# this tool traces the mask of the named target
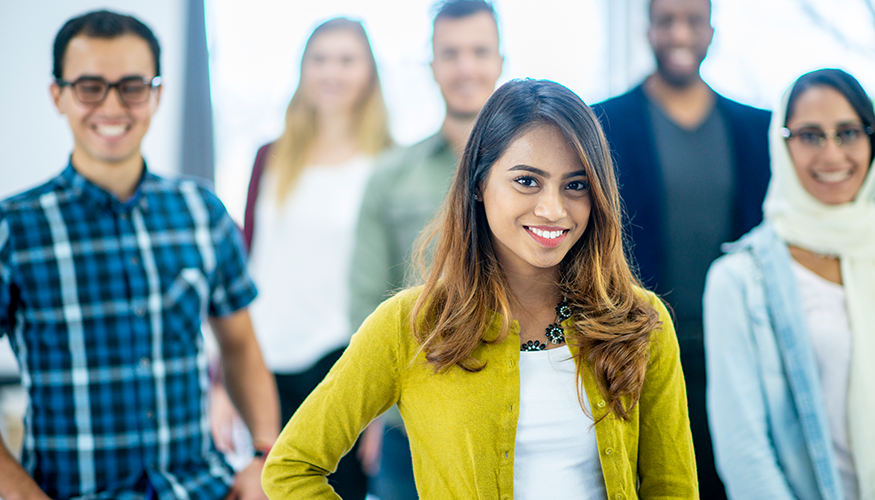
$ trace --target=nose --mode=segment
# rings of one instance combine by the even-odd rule
[[[549,221],[558,221],[566,216],[565,200],[558,189],[545,189],[538,195],[538,202],[534,212],[535,215]]]
[[[128,107],[122,100],[119,87],[109,89],[108,94],[99,106],[99,110],[109,114],[117,112],[121,112]]]
[[[830,161],[840,161],[844,159],[845,155],[845,151],[838,145],[834,136],[830,137],[827,137],[820,151],[820,155],[822,159]]]
[[[688,45],[692,43],[693,37],[693,28],[689,20],[677,19],[671,24],[670,34],[673,42],[678,45]]]
[[[458,55],[457,64],[457,70],[460,75],[468,76],[472,74],[477,66],[478,64],[477,57],[474,53],[463,52]]]

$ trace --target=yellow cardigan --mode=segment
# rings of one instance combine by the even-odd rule
[[[408,316],[421,289],[404,291],[381,305],[352,338],[349,347],[324,380],[290,419],[267,459],[262,478],[265,491],[271,499],[339,499],[324,477],[335,470],[339,459],[350,450],[357,437],[372,420],[397,403],[409,435],[417,489],[422,499],[513,499],[514,451],[520,397],[518,328],[516,321],[507,340],[498,344],[484,344],[475,351],[475,358],[488,362],[483,370],[474,374],[455,367],[436,375],[410,331]],[[610,415],[595,426],[598,449],[609,500],[642,499],[698,499],[698,484],[678,344],[669,315],[660,300],[649,293],[651,304],[658,310],[663,326],[652,335],[651,354],[641,399],[627,422]],[[583,384],[596,420],[606,413],[606,404],[590,369],[584,371]],[[498,317],[487,335],[498,335]]]

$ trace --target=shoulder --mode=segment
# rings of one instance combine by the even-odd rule
[[[212,189],[211,184],[207,180],[191,176],[165,177],[150,172],[148,182],[145,187],[149,194],[163,196],[179,197],[185,199],[189,202],[199,202],[205,206],[213,220],[225,216],[227,212],[224,205]]]
[[[61,176],[57,176],[39,185],[9,197],[0,201],[0,217],[14,214],[18,212],[24,212],[36,210],[41,210],[41,199],[45,194],[54,192],[62,195],[65,191]]]
[[[717,104],[732,118],[741,119],[747,121],[754,121],[767,127],[771,118],[771,112],[767,110],[758,108],[741,103],[721,95],[717,93]]]
[[[354,337],[371,338],[379,338],[383,341],[392,342],[393,348],[406,349],[402,344],[412,347],[415,343],[413,340],[410,316],[414,306],[422,291],[422,287],[403,290],[382,302],[362,323]]]
[[[638,85],[625,93],[606,100],[593,105],[592,108],[597,117],[604,122],[604,118],[616,115],[620,115],[632,113],[636,113],[641,107],[643,92],[641,85]]]
[[[425,158],[439,150],[445,144],[445,140],[438,133],[410,146],[397,146],[390,149],[380,155],[375,161],[374,176],[396,176],[413,168]]]
[[[706,281],[706,296],[716,290],[724,290],[730,288],[743,288],[761,280],[756,254],[767,251],[777,243],[777,238],[770,224],[764,223],[755,228],[737,241],[723,245],[723,250],[727,253],[714,261],[707,272]]]
[[[385,300],[376,310],[374,314],[390,314],[408,317],[418,299],[422,292],[423,286],[414,287],[402,290],[393,296]]]

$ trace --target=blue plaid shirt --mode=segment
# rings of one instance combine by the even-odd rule
[[[51,498],[143,498],[147,489],[158,498],[224,498],[234,475],[212,443],[207,414],[208,368],[200,327],[205,314],[222,317],[247,306],[257,294],[246,270],[239,231],[215,196],[192,181],[164,179],[145,171],[134,198],[124,203],[82,177],[70,164],[60,175],[41,186],[0,203],[0,335],[9,334],[31,402],[26,417],[22,464]]]

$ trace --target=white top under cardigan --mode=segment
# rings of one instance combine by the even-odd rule
[[[858,496],[857,478],[849,443],[848,422],[848,393],[852,344],[852,337],[845,300],[845,292],[841,285],[828,281],[792,259],[791,268],[797,281],[808,332],[817,362],[819,376],[823,393],[836,462],[840,473],[846,500],[856,500]]]
[[[348,317],[349,297],[348,278],[356,227],[365,187],[372,171],[373,158],[358,156],[340,165],[306,167],[295,186],[280,206],[277,202],[276,178],[270,170],[264,173],[256,206],[256,216],[249,263],[249,270],[259,290],[259,295],[250,307],[251,317],[267,367],[274,373],[301,373],[330,352],[347,344],[351,335]]]
[[[573,500],[605,500],[607,495],[597,447],[596,436],[592,418],[584,413],[581,404],[589,409],[589,404],[585,391],[581,390],[582,401],[578,400],[576,366],[566,345],[553,349],[520,353],[520,404],[514,455],[514,499],[521,500],[556,499]]]

